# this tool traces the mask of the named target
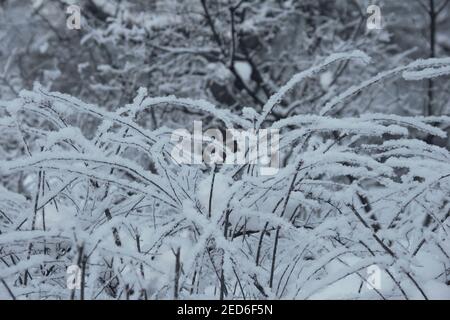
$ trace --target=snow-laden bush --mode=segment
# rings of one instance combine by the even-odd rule
[[[21,91],[20,98],[0,104],[0,183],[0,298],[114,299],[195,298],[251,299],[270,298],[297,299],[330,297],[349,298],[399,299],[450,297],[447,280],[450,250],[448,220],[450,212],[450,154],[448,150],[425,142],[429,136],[445,137],[446,133],[438,127],[450,123],[449,117],[405,117],[381,114],[366,114],[351,118],[335,118],[332,113],[343,108],[353,95],[363,93],[364,88],[392,76],[401,75],[408,81],[449,74],[450,59],[423,60],[386,72],[344,91],[329,101],[318,115],[297,115],[273,122],[270,115],[288,91],[305,78],[314,76],[336,61],[351,59],[367,62],[369,58],[360,52],[332,55],[322,63],[296,75],[267,102],[261,112],[246,112],[247,116],[232,114],[207,102],[171,97],[151,98],[141,89],[132,103],[111,112],[64,94],[49,92],[38,85],[33,91]],[[259,175],[258,165],[191,165],[178,163],[172,159],[171,128],[148,129],[145,119],[150,109],[177,107],[208,114],[229,128],[252,129],[270,128],[280,130],[280,167],[277,174],[270,176]],[[73,275],[67,268],[79,271],[79,288],[67,282]],[[83,129],[88,121],[96,130],[92,136]]]

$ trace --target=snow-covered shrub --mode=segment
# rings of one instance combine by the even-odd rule
[[[333,118],[334,111],[343,108],[349,99],[371,85],[391,76],[401,75],[406,79],[415,80],[449,73],[450,59],[432,59],[420,61],[382,73],[339,94],[322,107],[320,114],[297,115],[273,122],[270,116],[288,91],[301,81],[317,74],[334,62],[351,59],[368,62],[368,57],[359,52],[332,55],[322,63],[296,75],[268,100],[260,113],[245,108],[247,117],[235,114],[206,102],[172,97],[151,98],[141,89],[132,103],[111,112],[64,94],[50,92],[39,86],[32,91],[22,91],[18,99],[0,104],[0,131],[12,145],[2,144],[0,150],[0,297],[76,299],[117,298],[121,299],[190,298],[256,299],[267,298],[300,299],[329,297],[391,299],[450,297],[447,281],[450,250],[448,220],[450,212],[450,155],[448,150],[425,142],[427,136],[446,136],[439,126],[450,122],[450,117],[405,117],[382,114],[366,114],[352,118]],[[254,129],[269,128],[280,130],[280,170],[275,176],[260,176],[257,165],[195,165],[179,164],[171,158],[173,128],[163,127],[150,130],[143,120],[150,109],[169,107],[184,108],[209,115],[226,128]],[[80,270],[79,287],[66,286],[67,268],[74,265]],[[87,120],[97,124],[95,135],[90,136],[81,129]],[[366,274],[375,267],[376,275]]]

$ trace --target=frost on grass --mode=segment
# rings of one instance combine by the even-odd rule
[[[223,298],[228,299],[302,299],[327,298],[412,299],[449,298],[448,279],[450,245],[448,222],[450,211],[450,154],[447,149],[423,142],[427,136],[445,137],[446,133],[434,125],[448,121],[448,117],[405,117],[382,114],[365,114],[358,117],[333,118],[333,110],[355,94],[389,76],[400,74],[409,81],[448,74],[449,62],[444,59],[424,60],[380,74],[331,98],[318,115],[298,115],[272,122],[269,116],[286,94],[305,78],[319,75],[333,62],[351,59],[370,61],[365,54],[357,51],[332,56],[320,64],[298,74],[269,99],[261,111],[243,108],[244,116],[221,109],[206,101],[173,97],[148,97],[145,90],[140,90],[132,103],[112,112],[70,96],[48,91],[37,85],[33,91],[22,91],[18,99],[1,103],[0,131],[18,148],[0,147],[0,298],[99,299]],[[280,129],[280,171],[274,176],[260,176],[257,165],[197,165],[179,164],[171,158],[171,130],[165,127],[149,129],[141,119],[150,108],[180,107],[209,114],[228,128]],[[67,289],[66,269],[75,264],[81,272],[79,288]],[[371,289],[366,270],[373,265],[379,267],[380,287]],[[95,135],[87,136],[82,128],[87,116],[97,123]]]

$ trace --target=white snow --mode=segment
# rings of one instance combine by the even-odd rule
[[[247,82],[250,81],[252,72],[252,68],[250,64],[248,62],[242,61],[237,61],[234,63],[234,67],[236,71],[239,75],[243,81]]]

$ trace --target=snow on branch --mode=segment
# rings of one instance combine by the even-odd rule
[[[369,62],[368,56],[359,51],[332,55],[319,64],[294,76],[268,100],[259,114],[254,109],[244,108],[243,114],[217,107],[206,101],[172,96],[150,97],[142,88],[131,103],[111,111],[64,94],[48,91],[38,85],[31,91],[22,91],[18,99],[0,103],[6,112],[0,119],[0,132],[13,138],[11,144],[0,147],[0,257],[11,257],[11,262],[0,260],[0,275],[12,293],[27,290],[30,297],[38,298],[42,289],[62,299],[75,298],[78,292],[66,288],[67,267],[84,272],[78,285],[88,298],[123,298],[124,294],[137,299],[172,297],[175,290],[179,298],[259,299],[264,298],[314,298],[329,294],[340,287],[351,298],[400,298],[429,297],[435,287],[445,290],[445,276],[423,272],[423,262],[432,265],[432,270],[442,270],[449,256],[450,172],[448,149],[430,143],[430,137],[445,138],[449,117],[411,117],[374,113],[334,117],[337,106],[372,85],[400,73],[407,80],[425,79],[449,74],[449,59],[422,60],[381,73],[330,98],[318,113],[291,115],[262,127],[268,116],[296,84],[338,61],[353,59]],[[180,106],[181,121],[187,121],[182,109],[204,112],[221,123],[220,132],[238,128],[259,133],[276,130],[280,142],[276,149],[279,167],[274,175],[262,175],[259,162],[231,163],[200,162],[184,164],[173,157],[174,142],[170,135],[182,126],[169,127],[174,123],[151,124],[151,111]],[[368,268],[376,268],[383,285],[375,290],[366,285]],[[250,146],[237,144],[226,152],[252,153]],[[188,125],[186,137],[189,151],[196,148]],[[221,139],[209,137],[199,144],[210,142],[217,148]],[[254,124],[247,115],[257,115]]]

